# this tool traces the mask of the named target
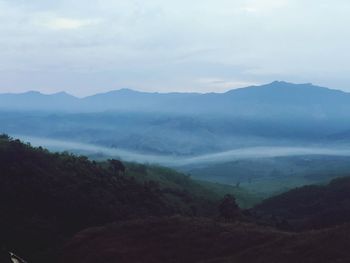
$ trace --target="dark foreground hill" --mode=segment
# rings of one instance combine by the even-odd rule
[[[119,162],[93,162],[82,156],[74,156],[67,153],[51,153],[41,148],[35,148],[3,135],[0,140],[0,246],[16,253],[30,262],[39,263],[54,263],[59,261],[67,263],[162,262],[302,262],[310,263],[335,262],[350,262],[350,252],[347,248],[350,241],[349,191],[350,187],[350,178],[338,179],[326,186],[311,186],[297,189],[265,201],[252,209],[242,213],[238,211],[236,221],[228,221],[224,223],[218,220],[219,199],[222,195],[222,191],[235,192],[241,201],[250,201],[241,197],[245,192],[229,187],[195,182],[188,176],[160,167],[135,164],[127,164],[125,173],[114,165]],[[277,228],[263,226],[258,223],[263,223]],[[289,230],[301,230],[293,233]],[[320,230],[309,231],[315,228]]]
[[[111,222],[141,218],[152,216],[160,217],[176,214],[191,216],[216,216],[217,210],[217,205],[220,195],[193,181],[187,176],[159,167],[150,167],[142,165],[128,164],[126,168],[126,174],[114,170],[108,162],[101,163],[93,162],[82,156],[74,156],[67,153],[57,153],[53,154],[41,148],[35,148],[3,135],[0,140],[0,247],[4,246],[17,253],[31,262],[52,262],[58,252],[61,245],[77,232],[89,227],[100,226]]]
[[[64,255],[61,262],[68,263],[82,262],[87,263],[95,263],[99,262],[110,263],[165,263],[183,263],[206,262],[227,263],[231,262],[240,263],[293,263],[297,262],[310,263],[328,263],[332,262],[343,263],[350,261],[350,253],[348,247],[350,240],[350,225],[320,231],[301,233],[288,233],[253,225],[240,223],[230,224],[220,223],[205,219],[198,219],[173,217],[165,219],[151,219],[110,225],[105,227],[85,230],[74,237],[64,250]]]
[[[258,263],[293,263],[298,262],[309,263],[350,262],[350,253],[348,246],[350,239],[350,178],[339,178],[324,186],[308,186],[296,189],[264,201],[250,210],[244,211],[247,217],[234,222],[224,222],[211,219],[178,217],[158,218],[117,223],[98,228],[88,229],[78,234],[66,245],[63,254],[62,262],[68,263],[79,262],[94,263],[101,262],[136,262],[140,263],[177,262]]]
[[[300,187],[277,196],[272,197],[259,204],[251,210],[255,217],[267,222],[284,223],[280,226],[290,230],[306,230],[319,229],[334,226],[345,223],[350,222],[350,177],[336,178],[327,185],[315,185]]]
[[[166,204],[161,195],[149,186],[140,184],[131,179],[116,175],[83,157],[77,157],[66,154],[51,154],[42,149],[35,149],[18,141],[10,140],[4,136],[0,140],[0,219],[1,243],[13,251],[17,251],[21,255],[34,262],[44,262],[45,255],[50,253],[66,239],[78,231],[90,226],[100,225],[117,220],[149,215],[164,215],[174,213],[173,209]]]

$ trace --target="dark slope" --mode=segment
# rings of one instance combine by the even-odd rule
[[[196,208],[196,214],[200,216],[209,216],[216,215],[218,202],[227,194],[231,194],[235,196],[237,202],[241,208],[246,208],[251,207],[262,200],[260,197],[249,192],[242,188],[230,185],[221,184],[205,181],[193,180],[191,176],[181,173],[169,168],[155,165],[145,165],[133,163],[126,163],[128,169],[127,170],[126,175],[134,177],[136,181],[143,183],[147,183],[151,182],[156,185],[165,195],[172,195],[171,199],[175,201],[179,198],[183,199],[187,206],[183,205],[182,204],[183,212],[189,209],[194,204]],[[190,214],[190,210],[185,213]]]
[[[333,180],[332,182],[324,186],[307,186],[295,189],[274,197],[267,199],[252,209],[252,213],[258,218],[263,221],[270,222],[285,222],[281,226],[291,230],[299,230],[318,229],[338,225],[343,223],[350,222],[350,177],[346,177]]]
[[[68,154],[52,154],[42,148],[33,148],[18,141],[1,135],[0,145],[0,246],[5,245],[10,251],[14,251],[31,262],[48,262],[47,257],[53,257],[63,242],[82,229],[89,227],[101,225],[114,221],[153,216],[159,217],[174,214],[215,216],[218,197],[211,194],[209,190],[202,187],[183,175],[173,173],[172,185],[165,186],[162,182],[158,183],[154,180],[144,179],[140,180],[134,178],[151,174],[155,168],[150,168],[129,164],[127,168],[127,175],[117,175],[109,167],[108,163],[98,163],[89,161],[86,157],[79,157]],[[158,169],[158,177],[170,171]],[[196,193],[191,193],[191,189],[196,189]]]
[[[64,255],[61,262],[68,263],[82,262],[87,263],[95,263],[102,262],[109,263],[120,262],[131,263],[135,262],[142,263],[168,263],[173,262],[192,263],[198,262],[273,263],[293,263],[297,262],[310,263],[349,262],[350,254],[348,247],[350,240],[350,225],[327,230],[297,234],[281,232],[270,229],[242,223],[230,224],[225,224],[204,219],[174,218],[165,219],[151,219],[111,225],[105,227],[86,230],[78,234],[69,242],[64,251]]]
[[[189,166],[182,169],[191,174],[193,178],[219,182],[234,185],[238,182],[241,187],[247,190],[260,193],[266,197],[279,194],[298,187],[315,184],[327,183],[333,179],[339,177],[348,176],[350,169],[350,157],[342,156],[316,155],[306,155],[302,156],[290,156],[267,158],[254,158],[243,160],[235,160],[228,162],[215,164],[209,164],[201,167]]]
[[[11,141],[3,137],[0,141],[0,221],[1,243],[10,249],[18,252],[29,260],[40,262],[46,253],[51,254],[49,250],[60,244],[68,237],[76,232],[89,226],[101,225],[112,221],[148,215],[165,215],[175,212],[166,204],[161,195],[156,192],[150,187],[137,183],[131,179],[114,175],[109,171],[83,157],[76,157],[66,154],[50,154],[46,151],[41,149],[34,149],[17,141]]]

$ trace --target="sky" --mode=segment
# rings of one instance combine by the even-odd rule
[[[0,92],[21,92],[33,90],[49,93],[64,91],[79,97],[122,88],[130,88],[143,91],[172,92],[222,92],[231,89],[281,80],[298,83],[312,83],[323,86],[350,91],[350,51],[350,1],[344,0],[178,0],[68,0],[0,0]]]

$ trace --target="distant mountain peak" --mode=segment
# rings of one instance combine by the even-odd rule
[[[311,83],[294,83],[285,81],[281,81],[278,80],[274,81],[268,84],[264,85],[261,86],[278,86],[276,87],[281,86],[287,87],[298,86],[312,86],[317,87]]]
[[[139,93],[141,92],[128,88],[124,88],[120,89],[112,90],[102,93],[98,93],[91,96],[94,96],[103,95],[120,94],[130,94]]]
[[[29,95],[44,95],[42,93],[38,91],[31,90],[23,93],[20,94]]]
[[[71,95],[64,91],[60,91],[62,92],[58,92],[51,94],[54,95],[66,95],[70,96]]]
[[[269,84],[266,85],[274,85],[289,84],[293,84],[285,81],[276,80],[274,81]]]
[[[120,89],[109,91],[113,93],[113,92],[126,93],[135,93],[139,92],[139,91],[129,88],[122,88]]]
[[[71,97],[75,98],[76,97],[64,91],[60,91],[62,92],[59,92],[51,94],[52,96],[66,98],[73,98]]]

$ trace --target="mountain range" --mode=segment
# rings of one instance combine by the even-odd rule
[[[38,92],[29,92],[21,94],[0,94],[0,132],[13,136],[22,135],[26,137],[40,137],[98,145],[104,147],[117,148],[147,154],[192,156],[202,154],[215,153],[245,147],[270,146],[322,146],[337,143],[346,146],[350,137],[350,123],[346,120],[350,119],[350,93],[316,86],[309,84],[298,84],[276,81],[269,84],[232,90],[225,93],[153,93],[141,92],[125,89],[99,94],[83,98],[78,98],[63,92],[50,95],[45,95]]]
[[[32,91],[20,94],[0,94],[0,110],[23,110],[71,112],[93,112],[116,111],[139,112],[160,112],[184,114],[216,114],[254,118],[258,116],[266,118],[279,117],[288,114],[301,117],[311,117],[315,119],[340,118],[350,116],[350,93],[339,91],[307,84],[294,84],[280,81],[276,81],[269,84],[231,90],[225,93],[208,93],[204,94],[194,93],[154,93],[140,92],[128,89],[123,89],[82,98],[78,98],[63,92],[50,95],[47,95]]]

